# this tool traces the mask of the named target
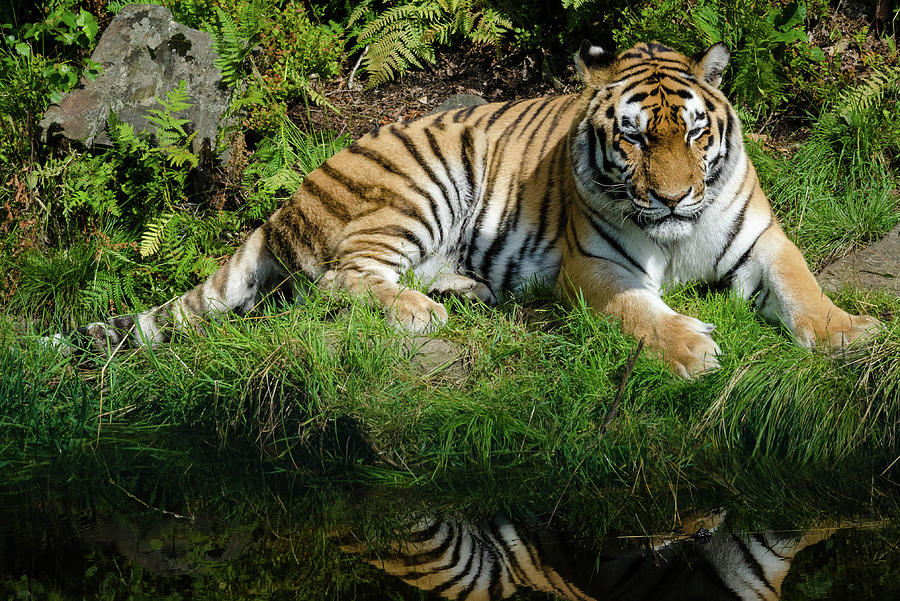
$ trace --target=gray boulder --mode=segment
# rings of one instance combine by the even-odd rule
[[[900,224],[880,241],[856,252],[826,267],[817,277],[820,284],[825,290],[836,292],[846,285],[865,290],[885,290],[900,296]]]
[[[193,151],[199,153],[206,140],[209,147],[214,148],[219,124],[230,100],[231,90],[222,80],[220,70],[213,64],[217,57],[212,47],[213,41],[210,35],[175,22],[169,10],[161,6],[135,4],[124,7],[115,17],[104,32],[91,58],[102,66],[102,73],[93,81],[82,80],[77,88],[64,95],[58,105],[50,106],[40,124],[42,142],[52,143],[62,138],[88,146],[110,146],[105,130],[108,114],[111,109],[121,121],[131,123],[137,132],[155,130],[144,117],[149,109],[159,109],[156,98],[162,99],[184,79],[192,107],[175,114],[180,118],[190,119],[194,132]]]

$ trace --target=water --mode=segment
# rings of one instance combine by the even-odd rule
[[[730,472],[687,485],[644,478],[631,485],[574,485],[570,472],[479,471],[463,467],[424,481],[396,468],[340,459],[348,454],[291,451],[276,458],[262,458],[259,446],[232,440],[224,451],[210,446],[208,437],[186,433],[142,435],[132,430],[108,437],[86,450],[0,461],[0,599],[314,599],[357,600],[462,598],[475,599],[851,599],[855,601],[900,599],[900,524],[883,518],[897,514],[897,488],[866,479],[861,489],[850,486],[854,479],[829,466],[821,475],[781,474],[757,462],[742,475],[729,466],[718,469]]]
[[[462,491],[428,485],[411,489],[328,484],[336,478],[312,480],[289,473],[268,473],[264,464],[219,461],[200,465],[180,457],[161,456],[114,469],[102,460],[31,468],[4,487],[0,500],[0,599],[421,599],[425,598],[516,599],[900,599],[900,549],[897,525],[882,520],[818,518],[785,525],[783,513],[773,512],[777,525],[751,524],[730,509],[682,506],[692,495],[682,496],[680,509],[662,497],[640,500],[615,493],[572,495],[564,502],[542,492],[517,503],[516,496],[496,492],[516,488],[506,485]]]

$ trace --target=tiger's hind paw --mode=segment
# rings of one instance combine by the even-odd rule
[[[797,342],[801,345],[810,348],[821,346],[833,352],[843,352],[851,350],[850,346],[859,348],[859,344],[877,335],[885,326],[877,319],[867,315],[853,315],[834,306],[827,314],[826,318],[800,320],[794,331]]]
[[[843,351],[858,341],[863,342],[871,338],[884,329],[884,325],[877,319],[867,315],[858,315],[845,314],[844,318],[838,327],[828,327],[829,343],[831,350]]]
[[[448,322],[448,313],[443,305],[436,302],[423,293],[410,289],[404,289],[397,296],[392,303],[386,310],[387,322],[393,326],[411,333],[422,333],[431,332],[438,329]]]
[[[492,305],[496,304],[497,300],[495,296],[488,286],[484,283],[463,275],[455,273],[439,277],[431,284],[428,292],[441,296],[446,295],[458,295],[473,300],[479,300],[487,304]]]

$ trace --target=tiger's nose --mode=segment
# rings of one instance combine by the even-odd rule
[[[664,204],[671,209],[673,209],[682,201],[690,196],[694,190],[692,186],[680,193],[672,194],[666,194],[652,190],[649,191],[649,196],[654,199]]]

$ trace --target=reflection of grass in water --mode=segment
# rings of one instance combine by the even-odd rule
[[[127,351],[112,359],[94,358],[81,363],[18,340],[9,323],[0,329],[0,400],[4,457],[23,459],[34,449],[71,449],[90,443],[110,427],[160,430],[183,425],[213,434],[212,443],[224,447],[253,440],[278,465],[360,465],[357,475],[367,480],[412,483],[448,473],[519,473],[526,470],[573,486],[673,482],[700,477],[720,453],[757,460],[768,457],[799,466],[828,464],[866,454],[877,476],[896,457],[900,371],[900,306],[896,298],[848,295],[841,299],[846,308],[886,317],[889,328],[872,347],[848,361],[795,347],[780,328],[764,324],[749,306],[720,292],[681,288],[666,297],[675,308],[719,325],[715,336],[725,352],[722,371],[693,382],[678,381],[646,351],[638,361],[614,420],[599,438],[599,429],[611,404],[633,341],[582,308],[564,309],[538,290],[524,304],[508,303],[496,309],[454,300],[447,301],[453,317],[441,336],[460,345],[472,370],[466,378],[440,371],[424,376],[410,365],[401,341],[373,309],[313,293],[304,306],[272,306],[255,317],[228,319],[166,347]],[[358,433],[351,446],[337,442],[348,425]]]

